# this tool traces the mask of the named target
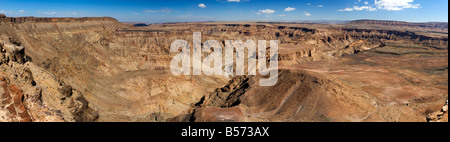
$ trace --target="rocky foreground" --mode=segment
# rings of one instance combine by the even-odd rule
[[[448,92],[448,23],[413,23],[385,21],[357,21],[339,25],[288,23],[241,22],[229,23],[174,23],[131,26],[108,17],[90,18],[61,18],[7,17],[0,14],[0,121],[26,122],[63,121],[185,121],[305,121],[360,122],[364,121],[401,122],[409,121],[426,122],[448,122],[447,106]],[[278,84],[271,87],[260,87],[257,82],[262,76],[173,76],[168,68],[173,55],[169,50],[170,44],[179,39],[188,41],[192,48],[192,32],[202,32],[202,42],[211,39],[221,41],[223,47],[224,40],[279,40],[279,61],[280,67]]]

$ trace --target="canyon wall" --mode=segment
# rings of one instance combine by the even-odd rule
[[[173,76],[169,69],[170,62],[175,54],[170,52],[169,47],[174,40],[186,40],[191,48],[193,32],[202,32],[202,41],[217,40],[224,46],[224,40],[279,40],[279,58],[280,66],[289,66],[303,63],[338,60],[348,55],[352,55],[382,47],[391,42],[426,46],[433,50],[448,50],[448,37],[444,36],[440,37],[421,35],[408,31],[369,29],[354,29],[336,26],[329,28],[305,27],[295,24],[233,23],[170,23],[136,27],[121,23],[110,17],[84,18],[58,18],[12,17],[0,16],[0,37],[3,51],[2,58],[4,100],[15,100],[5,102],[0,113],[8,114],[4,121],[162,121],[186,119],[185,115],[197,115],[197,121],[206,121],[207,117],[199,117],[216,111],[221,113],[220,107],[231,107],[233,115],[235,110],[241,115],[247,113],[255,115],[251,118],[239,116],[235,121],[352,121],[361,120],[370,113],[374,113],[378,100],[372,97],[370,93],[353,89],[341,82],[333,82],[334,78],[330,78],[323,75],[300,71],[282,71],[280,84],[274,88],[248,88],[262,94],[262,100],[243,99],[251,98],[252,94],[242,94],[229,98],[240,98],[241,102],[234,101],[224,102],[214,97],[207,97],[213,92],[218,92],[216,88],[223,88],[233,78],[222,76]],[[354,102],[357,107],[352,111],[338,115],[330,111],[346,111],[344,102]],[[280,92],[279,96],[271,96],[272,90],[283,89],[301,93],[292,93]],[[209,106],[199,102],[202,98],[214,105],[204,109],[198,106]],[[299,83],[297,87],[288,87],[291,83],[295,84],[297,79],[307,84]],[[236,110],[239,103],[252,108]],[[350,118],[342,117],[355,111],[355,116]],[[270,97],[275,97],[270,104],[264,104]],[[267,112],[265,116],[256,116],[258,112]],[[319,95],[330,91],[335,91],[327,96]],[[320,109],[309,109],[315,105],[321,105]],[[312,115],[315,111],[320,111],[322,116]],[[301,107],[312,112],[299,112]],[[324,103],[337,101],[341,103],[333,103],[323,106]],[[15,108],[13,113],[10,104],[14,104]],[[284,97],[293,97],[298,99],[291,100]],[[300,106],[296,103],[302,102],[305,106]],[[19,103],[15,97],[22,98]],[[332,88],[343,88],[337,91]],[[297,115],[289,116],[292,112]],[[332,105],[343,106],[339,108]]]

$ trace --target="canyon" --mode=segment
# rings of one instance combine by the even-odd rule
[[[414,23],[391,21],[362,20],[339,24],[292,23],[275,22],[206,22],[143,24],[138,25],[123,23],[109,17],[59,18],[9,17],[0,14],[0,121],[15,122],[112,122],[120,121],[130,122],[448,122],[447,106],[448,100],[448,23]],[[193,32],[202,32],[201,43],[210,40],[217,40],[224,48],[227,40],[268,40],[278,40],[279,44],[278,65],[278,83],[273,86],[260,86],[258,82],[267,76],[253,75],[221,76],[193,75],[173,75],[170,70],[171,59],[178,53],[170,52],[171,43],[177,40],[184,40],[193,48]]]

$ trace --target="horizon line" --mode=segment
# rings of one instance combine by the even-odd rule
[[[340,22],[359,21],[364,20],[383,21],[407,22],[410,23],[448,23],[448,21],[409,21],[401,20],[383,19],[385,20],[379,19],[363,19],[343,20],[238,20],[232,21],[234,20],[228,21],[185,21],[165,22],[152,22],[132,21],[122,21],[117,19],[117,18],[110,16],[70,16],[64,17],[60,16],[50,17],[46,17],[26,16],[16,16],[18,17],[12,16],[8,16],[5,14],[0,14],[1,15],[5,15],[5,17],[18,18],[25,17],[44,18],[95,18],[106,17],[113,18],[120,22],[125,23],[136,23],[155,24],[174,23],[190,23],[209,22],[287,22],[313,22],[315,21]]]

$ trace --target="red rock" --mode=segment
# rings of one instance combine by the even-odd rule
[[[10,92],[14,93],[19,91],[19,87],[18,89],[17,86],[13,85],[10,85],[9,88]]]

